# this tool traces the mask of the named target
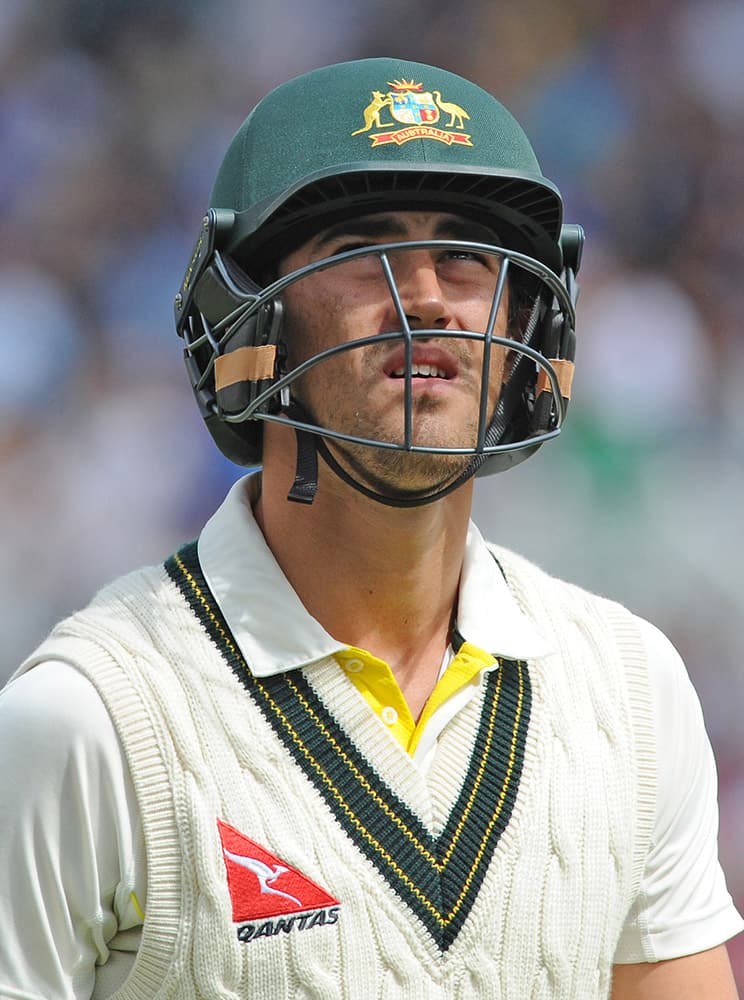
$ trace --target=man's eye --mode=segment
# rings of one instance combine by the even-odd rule
[[[444,253],[443,260],[466,261],[471,261],[484,264],[487,264],[487,255],[477,253],[477,252],[464,249],[452,249]]]

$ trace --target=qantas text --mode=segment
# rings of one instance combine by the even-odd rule
[[[271,937],[283,932],[287,934],[295,930],[301,931],[309,928],[337,923],[340,906],[335,906],[328,909],[321,909],[297,915],[284,916],[266,920],[259,923],[243,923],[237,929],[237,935],[240,941],[247,943],[262,937]]]

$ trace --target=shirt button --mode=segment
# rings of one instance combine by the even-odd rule
[[[356,673],[361,672],[364,668],[364,664],[362,660],[358,659],[350,659],[344,662],[344,670],[349,673]]]
[[[389,726],[393,726],[398,720],[398,712],[391,706],[386,706],[382,708],[380,715],[384,723]]]

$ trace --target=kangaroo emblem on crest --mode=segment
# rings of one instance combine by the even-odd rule
[[[270,884],[290,869],[285,866],[278,864],[271,866],[257,859],[246,856],[237,855],[223,848],[226,857],[250,871],[257,877],[261,893],[280,896],[295,902],[299,908],[303,905],[301,901],[290,894],[274,888]]]
[[[364,110],[363,114],[365,125],[351,134],[354,136],[370,130],[373,126],[379,128],[383,127],[380,119],[380,112],[383,108],[392,106],[392,98],[390,94],[385,95],[381,92],[377,91],[373,91],[371,101]]]

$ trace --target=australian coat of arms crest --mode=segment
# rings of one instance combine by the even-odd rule
[[[449,144],[455,143],[472,146],[471,136],[464,131],[466,121],[470,117],[465,109],[454,103],[444,100],[439,90],[424,91],[423,84],[404,79],[388,82],[389,91],[372,91],[370,101],[362,113],[364,125],[351,134],[355,136],[368,132],[373,147],[391,143],[400,145],[413,139],[422,138],[432,139]]]

